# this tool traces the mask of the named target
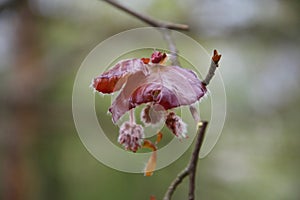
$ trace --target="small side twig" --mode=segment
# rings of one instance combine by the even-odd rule
[[[132,15],[137,18],[154,27],[167,28],[167,29],[178,30],[188,30],[189,28],[189,26],[184,24],[179,24],[168,22],[158,20],[151,17],[135,11],[123,5],[118,3],[117,1],[111,0],[102,0],[114,6],[115,7],[120,9]]]
[[[193,151],[191,159],[189,163],[185,169],[180,173],[178,175],[169,187],[165,195],[163,200],[170,200],[178,185],[182,182],[185,177],[189,176],[190,179],[189,184],[189,200],[194,200],[195,198],[195,187],[196,171],[198,160],[200,150],[204,139],[206,128],[208,124],[207,120],[199,123],[198,128],[198,134],[196,142],[194,151]]]
[[[212,58],[210,67],[207,75],[206,76],[206,77],[202,83],[205,85],[208,85],[215,74],[215,72],[219,65],[218,63],[221,57],[220,53],[219,55],[217,51],[218,50],[214,50]]]

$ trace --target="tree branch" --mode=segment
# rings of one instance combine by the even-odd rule
[[[200,129],[198,135],[196,142],[195,148],[193,152],[192,157],[189,164],[189,169],[190,175],[189,173],[190,178],[189,189],[189,200],[194,200],[195,182],[196,173],[197,165],[199,157],[199,153],[204,139],[206,129],[208,122],[204,121],[202,122],[200,122],[198,126],[198,129]]]
[[[169,22],[165,22],[160,20],[155,19],[151,17],[141,13],[139,13],[113,0],[103,0],[103,1],[108,3],[113,6],[123,11],[128,13],[137,18],[154,27],[163,28],[162,33],[165,39],[169,46],[169,50],[171,51],[171,61],[173,65],[180,65],[177,54],[178,54],[178,51],[174,42],[172,39],[170,29],[175,30],[189,30],[189,26],[184,24],[178,24]]]
[[[104,1],[119,9],[124,11],[141,20],[150,25],[154,27],[165,28],[175,30],[188,30],[189,28],[189,26],[184,24],[179,24],[168,22],[158,20],[151,17],[135,11],[130,9],[130,8],[124,6],[113,0],[102,0]]]
[[[0,4],[0,13],[5,10],[12,9],[16,7],[19,2],[16,0],[8,0]]]
[[[168,189],[163,200],[170,200],[178,185],[182,182],[185,177],[189,175],[189,170],[187,166],[183,171],[179,173],[175,179],[171,184]]]
[[[165,195],[163,200],[170,200],[178,185],[182,182],[185,177],[189,176],[189,200],[194,200],[195,198],[195,193],[194,195],[195,189],[196,170],[199,157],[199,153],[204,139],[206,129],[208,122],[206,121],[202,121],[204,122],[199,122],[198,127],[198,134],[196,142],[194,151],[193,151],[191,159],[189,163],[185,169],[180,173],[178,175],[174,181],[172,182],[167,191]]]

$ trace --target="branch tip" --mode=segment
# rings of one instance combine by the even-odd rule
[[[215,72],[219,65],[219,62],[221,58],[221,53],[220,55],[216,49],[213,52],[213,54],[211,64],[207,75],[206,76],[206,77],[202,83],[206,86],[206,84],[207,86],[215,74]]]
[[[212,61],[213,60],[214,61],[217,66],[218,64],[218,63],[221,58],[221,53],[220,55],[216,49],[213,51]]]

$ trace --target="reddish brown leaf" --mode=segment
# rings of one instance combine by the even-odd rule
[[[93,88],[99,92],[104,93],[111,93],[120,90],[124,84],[127,80],[129,76],[137,72],[142,72],[146,75],[148,73],[148,69],[144,63],[141,59],[131,59],[127,60],[124,60],[117,63],[113,68],[108,71],[105,72],[99,76],[94,79],[92,84]]]
[[[206,88],[198,78],[196,74],[193,71],[176,66],[153,65],[149,67],[149,75],[142,72],[137,72],[131,75],[124,87],[113,103],[109,110],[112,114],[113,122],[115,122],[129,110],[141,104],[150,102],[161,105],[166,110],[184,105],[189,105],[200,99],[207,92]]]

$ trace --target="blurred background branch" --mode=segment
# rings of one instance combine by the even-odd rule
[[[114,6],[115,7],[120,9],[143,21],[148,24],[154,27],[165,28],[175,30],[188,30],[189,28],[189,26],[184,24],[178,24],[167,22],[161,21],[153,18],[149,16],[139,12],[137,12],[125,6],[124,6],[116,1],[112,0],[102,0]]]
[[[21,1],[13,0],[7,0],[1,3],[0,4],[0,12],[10,9],[16,8],[15,7],[19,4],[20,4]]]

